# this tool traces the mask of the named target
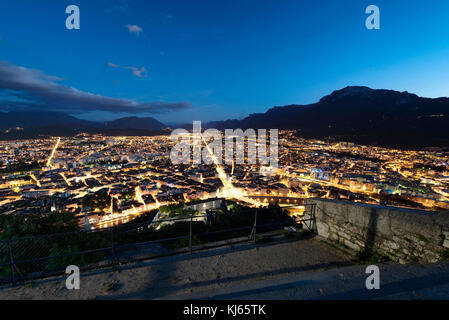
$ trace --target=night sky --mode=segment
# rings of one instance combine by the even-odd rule
[[[126,116],[151,116],[166,123],[219,120],[244,117],[254,112],[263,112],[274,106],[311,103],[336,90],[352,84],[411,92],[427,97],[449,96],[449,1],[379,0],[372,1],[340,0],[255,1],[251,0],[188,0],[172,1],[104,0],[72,1],[0,0],[0,111],[48,110],[65,112],[88,120],[108,120]],[[380,30],[368,30],[365,26],[365,8],[372,3],[380,8]],[[72,4],[80,6],[81,30],[66,30],[66,7]]]

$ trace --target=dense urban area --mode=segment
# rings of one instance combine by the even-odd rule
[[[225,165],[214,159],[212,164],[173,165],[169,157],[174,142],[167,136],[141,137],[112,137],[82,134],[71,137],[0,142],[0,215],[41,215],[53,212],[71,212],[78,217],[80,227],[87,230],[104,228],[133,221],[144,213],[175,204],[183,204],[194,211],[202,213],[219,205],[222,199],[233,200],[251,207],[260,207],[275,203],[280,205],[301,207],[305,198],[316,197],[437,211],[449,210],[449,153],[436,150],[420,151],[395,150],[378,147],[357,145],[352,143],[309,140],[298,137],[294,131],[280,131],[279,136],[279,167],[275,168],[261,165],[239,164]],[[163,209],[151,219],[160,219],[166,217]]]

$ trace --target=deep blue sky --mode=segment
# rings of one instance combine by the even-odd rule
[[[243,117],[253,112],[263,112],[275,105],[311,103],[335,90],[351,84],[413,92],[424,97],[449,96],[449,1],[377,0],[370,1],[348,0],[297,0],[293,1],[231,0],[182,0],[176,1],[120,0],[59,0],[0,0],[0,71],[6,78],[18,72],[16,82],[0,79],[0,110],[40,109],[49,103],[80,117],[95,120],[111,119],[126,115],[130,109],[133,115],[149,115],[166,122],[187,122],[200,119],[204,121]],[[365,29],[365,8],[371,4],[379,5],[381,13],[381,30]],[[79,5],[81,12],[81,30],[67,30],[65,8],[71,4]],[[137,25],[143,30],[138,34],[131,33],[125,25]],[[106,108],[100,103],[104,97],[112,106]],[[73,103],[63,97],[74,94]],[[103,96],[99,97],[85,97],[87,93]],[[40,88],[32,87],[36,80]],[[79,101],[77,95],[79,91],[83,92]]]

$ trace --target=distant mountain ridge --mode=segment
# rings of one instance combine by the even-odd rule
[[[352,86],[337,90],[324,97],[317,103],[306,105],[292,105],[271,108],[267,112],[253,114],[241,120],[231,120],[207,123],[204,127],[212,127],[220,129],[230,128],[258,128],[293,129],[298,131],[298,135],[309,138],[328,138],[352,141],[367,144],[418,148],[429,146],[449,146],[449,98],[423,98],[411,93],[391,90],[375,89],[359,86]]]
[[[43,127],[48,126],[63,126],[83,128],[90,128],[100,124],[98,123],[79,119],[61,112],[42,112],[31,111],[27,112],[0,112],[0,130],[4,130],[18,127],[26,129]]]
[[[142,118],[136,117],[127,117],[125,118],[121,118],[113,121],[105,122],[104,126],[109,129],[130,129],[151,130],[161,130],[166,128],[166,125],[151,117],[146,117]]]
[[[105,122],[99,122],[84,120],[59,112],[0,112],[0,130],[4,131],[0,134],[0,138],[7,139],[11,139],[30,138],[38,136],[45,136],[49,135],[56,136],[69,136],[77,134],[81,132],[100,133],[110,135],[153,135],[166,129],[166,125],[150,117],[141,118],[135,117],[127,117]]]
[[[449,147],[449,98],[424,98],[408,92],[400,92],[392,90],[376,89],[360,86],[349,86],[323,97],[316,104],[276,106],[263,113],[252,114],[241,120],[231,120],[203,123],[204,128],[230,129],[241,128],[289,129],[296,130],[297,134],[303,137],[357,142],[362,144],[409,148],[438,147]],[[152,118],[128,117],[106,122],[97,122],[84,120],[59,112],[0,112],[0,139],[13,139],[48,135],[70,136],[81,132],[100,133],[108,135],[150,135],[168,133],[168,126]],[[193,124],[185,124],[184,128],[191,129]],[[13,130],[17,127],[23,128],[23,130]],[[8,128],[12,132],[5,133]]]
[[[105,122],[98,122],[79,119],[64,113],[58,112],[0,112],[0,129],[8,129],[16,127],[27,128],[35,128],[47,126],[69,126],[73,128],[99,128],[103,127],[109,129],[133,129],[160,130],[166,128],[164,124],[151,117],[140,118],[136,117],[127,117]]]

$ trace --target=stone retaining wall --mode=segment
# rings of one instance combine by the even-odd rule
[[[361,251],[365,249],[373,249],[380,253],[388,256],[391,260],[402,263],[413,261],[420,262],[435,262],[441,260],[443,255],[449,255],[449,212],[436,213],[417,210],[371,205],[323,199],[306,199],[305,204],[316,203],[316,226],[319,235],[356,251]]]

